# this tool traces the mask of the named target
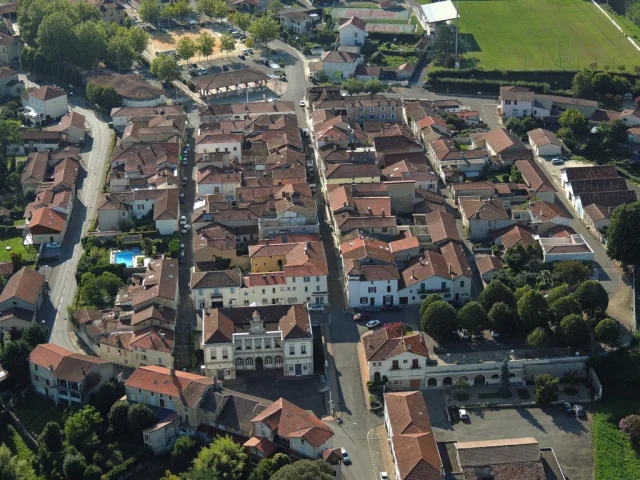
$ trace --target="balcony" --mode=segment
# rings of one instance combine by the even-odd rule
[[[417,292],[418,295],[439,294],[444,293],[448,293],[450,292],[450,288],[446,288],[442,289],[443,288],[439,289],[419,289]]]
[[[213,299],[221,299],[223,297],[222,293],[211,293],[210,298]]]

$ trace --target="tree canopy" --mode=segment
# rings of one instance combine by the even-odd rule
[[[587,280],[578,287],[575,293],[575,297],[584,313],[591,315],[599,311],[604,313],[607,309],[609,300],[608,294],[602,285],[602,284],[594,280]]]
[[[247,468],[247,455],[243,447],[237,443],[229,436],[218,436],[208,447],[202,448],[193,462],[192,472],[197,474],[201,472],[217,472],[218,477],[230,480],[239,480],[243,479]]]
[[[261,16],[249,26],[249,31],[256,44],[265,46],[271,41],[276,39],[279,34],[279,24],[269,16]]]
[[[612,258],[626,265],[634,265],[640,263],[640,200],[632,203],[620,205],[613,212],[611,216],[611,222],[607,230],[607,254]]]
[[[552,340],[552,336],[550,332],[545,328],[541,327],[536,327],[527,337],[526,341],[528,345],[534,348],[545,348],[550,346]]]
[[[84,408],[73,413],[69,416],[65,422],[64,431],[67,444],[74,447],[80,452],[91,453],[95,450],[100,443],[100,435],[102,431],[102,419],[98,411],[92,406],[85,406]]]
[[[512,290],[510,289],[499,280],[492,280],[480,294],[478,300],[478,301],[486,311],[490,310],[495,303],[502,302],[511,308],[515,308],[517,303],[516,298]]]
[[[553,263],[553,276],[556,281],[571,286],[578,284],[589,278],[591,272],[588,266],[580,262],[573,260],[558,262]]]
[[[169,83],[181,79],[181,69],[175,57],[167,55],[157,56],[152,60],[150,72],[155,75],[163,82]]]
[[[618,339],[619,335],[619,325],[614,319],[610,318],[605,318],[596,325],[594,329],[594,333],[595,339],[599,342],[609,345],[614,345]]]
[[[478,334],[484,330],[485,330],[488,324],[487,315],[482,305],[478,302],[469,302],[460,309],[457,314],[457,322],[459,327],[473,334]]]
[[[333,470],[330,465],[321,459],[315,460],[308,460],[300,460],[290,465],[286,465],[272,475],[271,480],[333,480]]]
[[[518,315],[524,332],[531,331],[537,327],[542,327],[546,326],[551,318],[551,312],[545,298],[538,291],[529,291],[522,296],[518,301],[517,306]]]
[[[589,342],[590,334],[590,328],[580,314],[569,314],[560,321],[559,330],[559,335],[563,344],[570,346],[581,346],[585,345]]]
[[[430,336],[438,341],[441,341],[449,337],[453,331],[457,329],[456,320],[456,311],[450,304],[444,301],[437,301],[428,306],[422,318],[422,329]]]

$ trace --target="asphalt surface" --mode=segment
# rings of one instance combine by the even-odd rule
[[[110,151],[111,140],[113,132],[103,120],[97,117],[95,112],[85,107],[84,100],[69,96],[71,109],[84,115],[91,131],[82,150],[82,168],[78,177],[76,198],[66,234],[62,246],[59,260],[52,264],[41,268],[41,272],[45,274],[50,288],[49,294],[44,301],[39,320],[44,322],[50,332],[49,341],[72,351],[80,351],[76,342],[72,341],[73,330],[68,313],[68,308],[74,301],[77,289],[75,278],[76,268],[83,251],[80,241],[86,234],[93,219],[96,215],[97,201],[103,189],[105,171]]]

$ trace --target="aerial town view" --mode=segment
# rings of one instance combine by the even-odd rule
[[[640,480],[640,333],[637,329],[640,247],[640,0],[0,0],[0,480]]]

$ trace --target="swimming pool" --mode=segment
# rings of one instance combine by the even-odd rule
[[[125,264],[126,267],[134,267],[134,257],[139,254],[139,248],[134,248],[129,251],[118,251],[114,252],[114,256],[113,261],[114,264]]]

